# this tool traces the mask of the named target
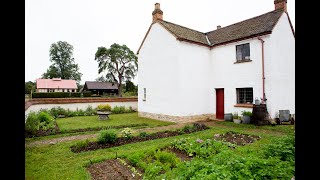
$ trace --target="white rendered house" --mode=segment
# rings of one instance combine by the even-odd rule
[[[232,113],[236,112],[240,114],[242,110],[252,110],[253,104],[256,98],[265,100],[269,114],[273,119],[279,110],[289,109],[291,114],[295,114],[295,35],[287,10],[287,0],[274,0],[275,10],[225,27],[218,26],[216,30],[204,33],[163,20],[163,13],[160,9],[160,4],[156,2],[153,14],[153,21],[146,34],[137,53],[139,70],[138,110],[140,116],[170,121],[192,121],[207,118],[214,118],[223,119],[225,113]]]

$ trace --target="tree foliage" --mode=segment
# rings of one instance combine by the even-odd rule
[[[36,83],[31,81],[27,81],[29,82],[25,82],[25,94],[28,94],[32,91],[30,90],[35,91],[36,89]]]
[[[79,68],[78,64],[75,63],[73,56],[73,46],[68,43],[69,42],[61,41],[56,42],[58,43],[53,43],[50,48],[49,52],[50,56],[50,61],[54,63],[48,67],[47,72],[45,72],[42,76],[42,78],[46,78],[50,79],[54,78],[69,79],[76,80],[78,84],[80,83],[81,79],[82,73],[79,72]]]
[[[122,94],[122,88],[121,84],[126,80],[130,80],[135,77],[138,68],[137,59],[138,59],[134,52],[129,49],[126,45],[120,45],[115,43],[111,45],[109,49],[100,46],[95,54],[95,59],[98,63],[98,72],[99,74],[105,71],[106,71],[106,76],[105,76],[107,81],[110,82],[117,84],[118,88],[119,95],[121,98]]]

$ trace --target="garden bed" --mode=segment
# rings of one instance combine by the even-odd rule
[[[118,129],[130,127],[147,127],[148,125],[147,123],[137,124],[133,124],[114,126],[96,127],[90,128],[76,129],[70,130],[66,130],[62,132],[61,132],[59,127],[58,126],[56,122],[55,123],[55,128],[46,130],[40,130],[35,133],[36,134],[31,134],[27,132],[25,132],[25,138],[28,138],[45,136],[59,134],[69,133],[86,132],[93,131],[97,131],[105,129]]]
[[[215,140],[227,142],[241,146],[251,143],[255,142],[255,141],[260,139],[261,137],[259,136],[243,134],[241,134],[234,132],[231,131],[224,134],[215,134],[214,137]]]
[[[91,176],[91,179],[96,180],[106,179],[119,180],[138,180],[142,179],[141,174],[134,173],[130,168],[122,163],[117,159],[110,159],[112,160],[107,160],[100,163],[96,163],[92,165],[87,168]]]
[[[85,146],[80,147],[72,146],[71,147],[71,151],[75,153],[77,153],[85,151],[90,151],[100,149],[115,147],[127,144],[146,141],[151,140],[176,136],[184,134],[189,134],[195,132],[205,130],[210,128],[204,125],[205,124],[194,123],[194,128],[184,128],[180,130],[172,131],[168,131],[153,133],[145,137],[136,136],[129,139],[124,137],[117,138],[117,140],[113,143],[107,143],[103,144],[96,142],[90,142]]]

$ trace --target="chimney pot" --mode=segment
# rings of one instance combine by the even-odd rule
[[[275,8],[275,10],[282,9],[283,9],[283,11],[287,12],[287,0],[274,0]]]
[[[219,25],[218,24],[217,29],[220,29],[221,27],[221,25]]]
[[[153,12],[152,13],[153,22],[156,22],[158,20],[163,20],[163,12],[160,8],[160,3],[155,3],[155,8]]]

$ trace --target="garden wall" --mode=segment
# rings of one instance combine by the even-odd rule
[[[33,111],[34,112],[38,111],[41,109],[51,109],[51,108],[60,106],[61,108],[73,110],[79,109],[85,110],[89,105],[93,107],[91,108],[96,108],[99,104],[103,104],[107,103],[111,105],[111,107],[118,106],[123,106],[127,107],[131,106],[133,109],[137,109],[138,104],[137,103],[137,98],[58,98],[60,99],[52,98],[47,98],[45,99],[33,99],[26,102],[25,103],[25,116],[27,116],[29,112]]]

